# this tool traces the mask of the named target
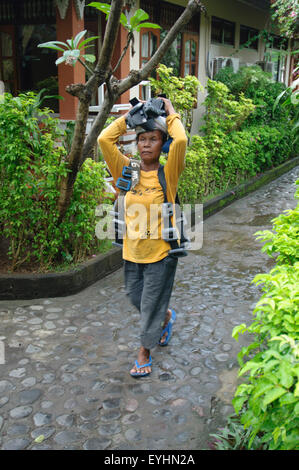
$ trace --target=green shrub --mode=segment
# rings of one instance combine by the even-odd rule
[[[110,241],[100,240],[95,237],[95,228],[96,224],[95,207],[101,203],[111,202],[110,195],[105,193],[104,177],[105,175],[105,164],[102,162],[96,162],[88,157],[84,162],[77,176],[71,203],[67,211],[66,216],[61,225],[61,229],[64,234],[63,245],[64,251],[72,261],[77,262],[84,259],[90,254],[104,250],[112,245]]]
[[[238,375],[250,374],[246,377],[246,381],[237,388],[233,402],[236,413],[240,415],[240,420],[245,428],[251,428],[249,447],[257,435],[261,437],[261,441],[266,444],[268,449],[291,450],[299,450],[299,290],[299,218],[299,203],[296,209],[286,211],[274,220],[274,231],[267,231],[257,232],[258,237],[267,242],[262,249],[272,256],[276,254],[276,266],[267,274],[260,274],[255,277],[254,281],[257,285],[262,284],[264,293],[254,309],[255,321],[248,327],[244,324],[237,326],[232,333],[236,340],[239,334],[246,332],[254,335],[254,340],[249,346],[242,349],[238,356],[241,367]],[[243,359],[246,355],[250,358],[244,363]],[[299,197],[299,181],[296,197]]]
[[[66,174],[64,141],[65,135],[59,125],[59,121],[50,117],[50,110],[38,108],[35,94],[31,92],[14,98],[7,93],[0,105],[0,208],[1,234],[9,240],[8,254],[11,261],[11,269],[15,270],[26,262],[35,266],[40,270],[45,270],[62,261],[75,262],[101,248],[101,243],[94,235],[95,225],[93,213],[97,204],[102,203],[104,183],[103,163],[85,162],[78,175],[70,207],[62,224],[57,224],[58,216],[57,203],[59,195],[59,185],[61,176]],[[43,119],[40,125],[37,119],[42,115]]]
[[[207,88],[208,93],[204,103],[206,110],[204,118],[206,123],[203,129],[207,135],[222,132],[226,134],[239,129],[250,114],[254,111],[255,107],[251,100],[246,98],[241,92],[238,100],[230,93],[228,88],[225,84],[208,79]]]
[[[208,150],[202,137],[198,136],[194,136],[192,139],[192,143],[187,149],[185,160],[185,169],[179,181],[178,191],[179,193],[181,202],[191,204],[202,200],[203,196],[209,192],[209,175],[208,154]]]
[[[247,126],[248,119],[255,113],[256,108],[251,99],[246,99],[241,91],[237,99],[229,91],[228,87],[223,83],[209,80],[207,84],[208,93],[204,103],[206,110],[204,118],[206,122],[202,129],[205,133],[202,137],[194,136],[191,144],[187,151],[186,160],[186,168],[180,180],[179,190],[182,194],[182,199],[191,201],[200,200],[209,195],[213,195],[233,187],[261,172],[279,165],[296,153],[291,127],[287,124],[282,122],[278,128],[272,125],[255,125]]]
[[[281,125],[280,128],[271,126],[252,126],[241,131],[240,135],[249,135],[251,144],[250,147],[249,152],[253,159],[256,172],[259,173],[279,165],[292,156],[295,152],[292,136],[292,132],[290,127]]]
[[[171,101],[176,111],[180,114],[185,126],[187,132],[190,133],[192,122],[192,112],[197,101],[197,93],[202,87],[196,77],[188,75],[184,78],[178,77],[173,74],[173,69],[167,67],[161,63],[157,70],[157,72],[159,79],[149,78],[153,92],[157,95],[162,93],[166,94],[167,98]]]
[[[210,192],[214,193],[217,189],[222,191],[238,184],[247,178],[256,174],[255,156],[252,150],[252,137],[250,132],[246,131],[234,131],[227,135],[221,132],[211,134],[205,137],[205,141],[209,150],[210,164]]]
[[[228,134],[222,131],[212,132],[201,139],[204,146],[207,160],[205,168],[209,169],[208,176],[203,179],[199,178],[196,180],[204,186],[197,192],[202,192],[202,194],[213,193],[226,190],[231,187],[235,186],[259,173],[276,166],[282,163],[292,155],[293,151],[291,132],[290,128],[278,130],[276,127],[263,126],[265,127],[252,127],[247,129],[232,131]]]
[[[278,217],[273,220],[273,227],[275,232],[267,230],[257,232],[258,238],[265,243],[262,249],[262,251],[267,253],[270,257],[276,256],[276,261],[282,265],[293,265],[297,262],[299,262],[299,204],[294,210],[287,210]],[[299,198],[299,189],[297,191],[298,196]]]
[[[276,125],[283,122],[288,123],[288,112],[281,106],[278,107],[274,116],[273,111],[273,106],[277,97],[286,87],[282,82],[273,82],[271,74],[265,72],[258,66],[252,66],[248,67],[242,67],[235,73],[232,68],[225,68],[220,70],[214,79],[225,84],[236,100],[243,94],[246,98],[251,99],[255,107],[254,111],[248,118],[244,124],[245,126],[258,125]]]

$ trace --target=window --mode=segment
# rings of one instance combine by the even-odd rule
[[[251,49],[259,50],[258,49],[258,39],[257,35],[259,34],[259,31],[255,29],[242,25],[240,27],[240,46],[245,44],[248,43],[247,47]]]
[[[235,42],[235,23],[215,17],[212,17],[211,32],[211,42],[217,44],[230,45],[234,46]]]
[[[193,75],[198,76],[198,57],[199,39],[197,34],[183,33],[182,53],[181,76],[184,77],[187,75]]]
[[[14,48],[14,34],[13,27],[1,27],[5,30],[0,31],[0,80],[4,82],[4,86],[5,92],[16,93],[17,84],[16,79],[15,69]]]
[[[177,76],[184,76],[190,74],[198,76],[199,35],[200,13],[192,17],[188,24],[185,25],[184,32],[178,34],[163,57],[161,63],[173,69],[173,74]],[[147,29],[141,30],[140,41],[140,68],[146,63],[152,55],[151,50],[159,46],[160,41],[162,42],[170,29],[179,17],[184,12],[184,7],[160,0],[140,0],[140,8],[144,9],[150,16],[149,21],[157,23],[161,26],[162,30]],[[153,35],[158,37],[157,41]]]
[[[152,29],[141,29],[140,34],[140,66],[141,68],[148,62],[159,46],[160,40],[160,30]],[[148,90],[147,85],[141,85],[139,89],[140,89],[139,96],[140,94],[140,99],[144,100],[148,100]],[[156,78],[156,71],[154,70],[152,74],[152,77]]]
[[[179,33],[163,57],[161,63],[173,69],[173,74],[180,77],[181,71],[181,60],[182,50],[181,52],[182,46],[182,33]],[[162,42],[166,36],[168,32],[167,30],[162,30],[160,36]]]
[[[159,30],[151,29],[141,29],[140,42],[140,64],[142,68],[147,62],[148,62],[159,46],[160,38]]]
[[[267,45],[265,56],[268,62],[272,62],[274,67],[273,74],[273,79],[277,81],[284,82],[285,78],[286,64],[286,55],[284,51],[288,47],[288,43],[287,39],[274,35],[272,35]]]
[[[173,69],[173,75],[180,76],[193,75],[198,76],[199,38],[198,33],[179,33],[171,45],[161,61],[161,63]],[[168,31],[162,29],[160,38],[162,42]]]

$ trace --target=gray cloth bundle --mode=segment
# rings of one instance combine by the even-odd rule
[[[154,119],[154,129],[152,130],[159,130],[166,134],[167,136],[168,131],[167,129],[166,118],[161,116],[159,116]],[[142,133],[147,132],[142,126],[137,126],[135,129],[135,131],[137,136]]]

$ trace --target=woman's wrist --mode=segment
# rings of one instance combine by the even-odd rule
[[[160,100],[161,98],[164,102],[164,108],[167,115],[175,114],[176,112],[170,100],[166,98],[162,98],[161,96]]]
[[[176,114],[176,112],[172,104],[171,105],[170,107],[169,107],[167,115]]]

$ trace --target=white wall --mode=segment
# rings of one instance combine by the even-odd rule
[[[139,34],[135,32],[134,35],[134,50],[135,52],[133,56],[132,53],[132,49],[130,46],[130,69],[137,70],[139,69],[140,46]],[[137,86],[130,89],[130,99],[137,97],[139,98],[139,86]],[[137,0],[135,6],[131,9],[130,14],[134,15],[135,11],[140,8],[140,2],[141,1]]]

